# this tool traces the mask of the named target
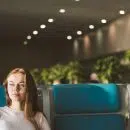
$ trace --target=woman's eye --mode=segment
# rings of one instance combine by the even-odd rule
[[[25,87],[25,85],[23,84],[18,85],[21,87]]]
[[[14,84],[9,84],[9,86],[14,86]]]

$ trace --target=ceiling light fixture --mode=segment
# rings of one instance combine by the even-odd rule
[[[119,13],[120,14],[122,15],[126,13],[125,12],[124,10],[120,10]]]
[[[34,32],[33,30],[33,34],[36,35],[38,34],[38,31],[35,30]]]
[[[26,45],[29,43],[26,41],[25,40],[23,44]]]
[[[32,38],[29,34],[27,37],[28,41],[29,40]]]
[[[68,35],[67,38],[69,40],[73,39],[72,38],[72,36]]]
[[[59,12],[61,13],[65,13],[67,11],[64,9],[60,9]]]
[[[49,24],[50,23],[54,22],[54,19],[50,18],[48,20]]]
[[[77,31],[77,35],[82,35],[82,31]]]
[[[89,25],[90,30],[91,29],[94,29],[94,25]]]
[[[74,1],[79,2],[81,0],[76,0]]]
[[[106,19],[102,19],[101,22],[102,23],[107,23],[107,20]]]
[[[46,27],[47,26],[43,24],[41,25],[40,26],[41,29],[45,29]]]

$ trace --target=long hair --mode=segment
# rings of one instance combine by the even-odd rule
[[[26,92],[26,97],[24,102],[23,103],[24,114],[25,118],[31,122],[34,126],[36,129],[37,130],[38,130],[38,126],[35,120],[34,119],[35,114],[39,111],[38,102],[37,103],[38,97],[37,90],[35,82],[32,76],[29,71],[28,71],[23,68],[18,68],[14,69],[9,73],[7,77],[3,83],[4,86],[6,90],[7,104],[9,106],[10,106],[12,101],[11,100],[9,97],[9,95],[7,89],[8,85],[7,87],[7,80],[10,75],[18,73],[25,75],[26,89],[27,87]]]

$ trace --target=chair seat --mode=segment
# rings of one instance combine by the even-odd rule
[[[107,114],[109,115],[83,115],[63,116],[65,117],[60,116],[55,117],[55,126],[54,130],[125,130],[125,123],[122,123],[126,121],[125,120],[124,116],[115,114],[116,115],[112,114]]]

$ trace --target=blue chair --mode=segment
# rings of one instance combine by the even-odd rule
[[[4,87],[0,85],[0,107],[2,107],[6,105],[6,98],[5,91]]]
[[[126,90],[125,86],[122,85],[110,84],[62,84],[60,85],[54,85],[50,90],[50,94],[51,114],[51,120],[52,130],[124,130],[126,129],[125,118],[126,120],[124,111],[126,108],[125,103],[121,103],[125,101],[123,94]]]

